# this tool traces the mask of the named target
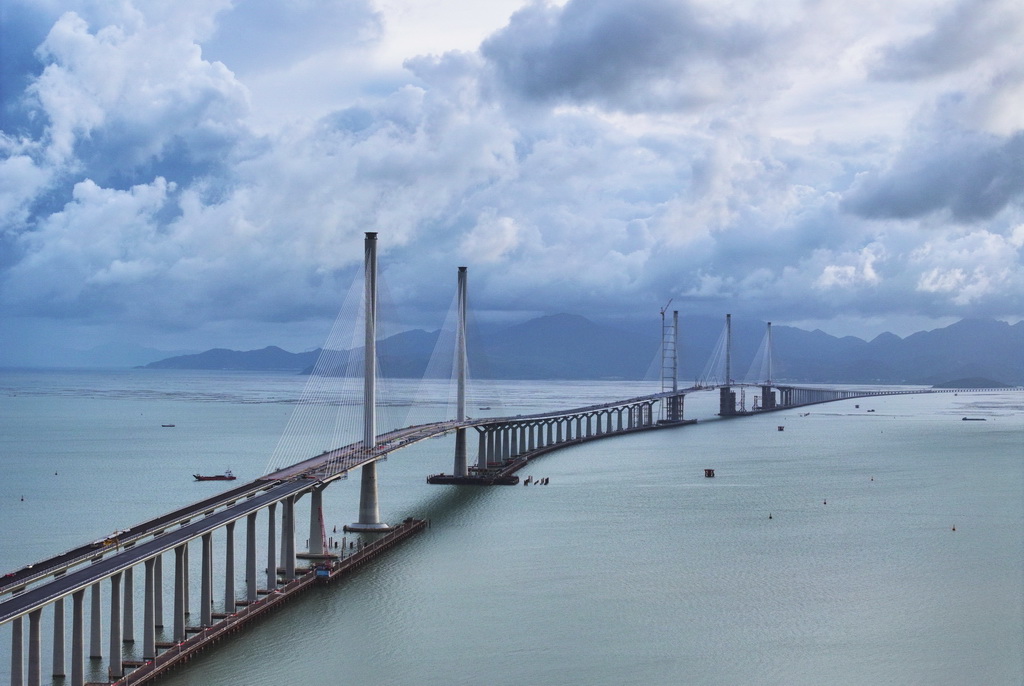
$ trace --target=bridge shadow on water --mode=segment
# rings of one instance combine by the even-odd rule
[[[496,495],[491,491],[496,488],[514,488],[510,486],[490,486],[457,485],[453,486],[436,486],[437,493],[433,494],[420,506],[416,506],[414,511],[405,514],[416,518],[428,520],[432,525],[456,523],[478,510],[478,506]]]

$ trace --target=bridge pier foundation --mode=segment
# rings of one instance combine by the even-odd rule
[[[361,482],[359,516],[359,521],[345,527],[345,531],[360,532],[386,532],[392,528],[380,520],[376,470],[376,461],[371,461],[361,466]]]

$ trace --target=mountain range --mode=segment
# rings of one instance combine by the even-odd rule
[[[940,384],[964,378],[1016,385],[1024,384],[1024,321],[1013,325],[994,320],[966,319],[952,325],[902,338],[886,332],[869,341],[783,326],[772,327],[772,378],[782,382]],[[576,315],[561,314],[537,318],[512,326],[470,330],[468,336],[471,376],[478,378],[527,379],[639,379],[660,377],[661,326],[627,329],[597,323]],[[311,373],[317,363],[319,373],[345,375],[348,364],[361,358],[362,350],[291,353],[272,346],[260,350],[242,351],[215,349],[198,354],[174,356],[144,365],[148,368],[173,369],[272,370]],[[410,330],[381,340],[378,344],[378,362],[383,375],[418,379],[433,367],[430,356],[447,345],[449,361],[454,343],[436,331]],[[724,330],[722,319],[683,317],[680,321],[678,374],[681,386],[702,378]],[[743,380],[766,335],[764,322],[734,322],[732,328],[733,379]],[[450,376],[449,362],[439,374]]]

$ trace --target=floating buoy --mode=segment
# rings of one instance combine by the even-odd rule
[[[768,518],[769,520],[773,519],[772,515],[770,512]]]
[[[954,524],[952,527],[952,531],[956,532],[956,528]]]
[[[827,505],[827,500],[824,500],[823,503],[825,505]]]

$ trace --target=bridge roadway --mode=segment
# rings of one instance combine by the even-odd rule
[[[316,483],[326,483],[346,476],[347,472],[371,461],[383,459],[390,453],[418,442],[463,428],[528,421],[598,411],[638,402],[658,400],[670,394],[659,393],[572,409],[503,417],[470,418],[463,421],[448,420],[406,427],[380,434],[376,448],[367,452],[362,441],[328,451],[224,492],[114,533],[99,541],[83,545],[29,565],[0,578],[0,594],[13,593],[16,597],[0,602],[0,623],[27,613],[31,608],[70,594],[76,590],[154,555],[163,552],[269,504],[308,490]],[[82,580],[79,573],[68,573],[69,569],[90,561],[88,580]],[[27,591],[28,586],[51,576],[58,582]],[[205,516],[201,522],[191,523],[194,518]],[[149,553],[138,558],[140,549]],[[220,522],[207,529],[204,524]],[[167,530],[179,526],[172,535]]]
[[[0,603],[0,624],[62,597],[184,543],[288,497],[301,495],[317,486],[346,477],[348,472],[369,462],[384,459],[392,452],[418,442],[466,428],[513,424],[582,415],[641,403],[658,401],[674,395],[713,390],[716,386],[697,386],[672,392],[663,392],[570,409],[501,417],[469,418],[463,421],[448,420],[405,427],[381,434],[375,447],[368,452],[361,441],[328,451],[219,494],[112,534],[104,540],[84,545],[27,566],[0,579],[0,593],[12,595]],[[857,396],[929,391],[857,392]],[[28,586],[52,576],[53,581],[33,588]],[[87,562],[93,563],[87,567],[73,571],[68,570]]]
[[[150,558],[227,524],[259,509],[310,487],[309,480],[298,479],[286,482],[277,482],[262,494],[247,499],[221,511],[183,525],[177,529],[164,532],[147,541],[121,550],[116,554],[58,576],[53,583],[41,585],[13,595],[0,604],[0,623],[28,613],[31,609],[47,604],[109,577],[120,570],[139,564]]]

